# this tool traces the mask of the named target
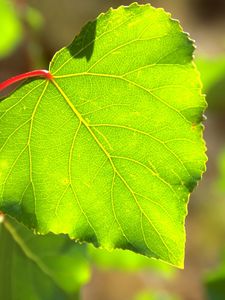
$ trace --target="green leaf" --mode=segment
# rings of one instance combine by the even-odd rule
[[[205,58],[201,57],[203,58],[198,58],[196,62],[198,68],[201,74],[201,78],[203,83],[203,88],[205,92],[207,92],[216,84],[222,79],[224,78],[225,74],[225,59],[224,57],[214,58]]]
[[[20,22],[18,17],[15,11],[12,3],[8,0],[0,0],[0,26],[1,30],[0,47],[0,58],[1,58],[9,54],[15,47],[21,39],[22,35],[22,31]]]
[[[161,291],[157,292],[153,291],[144,291],[135,296],[137,297],[133,300],[179,300],[179,298],[178,297]]]
[[[213,58],[201,58],[197,59],[196,63],[199,70],[201,74],[201,78],[203,83],[203,90],[207,95],[207,99],[209,110],[218,111],[220,113],[225,110],[225,103],[224,99],[225,87],[225,56]]]
[[[27,6],[26,9],[25,19],[29,25],[32,30],[37,32],[41,30],[42,29],[44,25],[44,21],[43,17],[39,11],[37,9],[30,6]]]
[[[0,299],[9,300],[43,300],[58,299],[56,300],[78,299],[79,289],[81,285],[86,283],[89,278],[89,267],[86,260],[83,247],[79,245],[74,246],[74,242],[63,236],[55,236],[51,234],[44,236],[35,235],[23,226],[8,218],[5,222],[0,225]]]
[[[118,249],[111,252],[101,249],[96,248],[90,245],[88,248],[88,252],[90,259],[93,263],[95,265],[99,268],[106,270],[117,270],[125,272],[149,271],[159,274],[162,277],[168,278],[172,278],[176,273],[175,268],[169,265],[153,259],[150,259],[144,256],[136,254],[130,251],[126,251]]]
[[[225,291],[225,256],[224,256],[221,264],[216,270],[210,271],[205,277],[205,281],[204,279],[205,284],[205,288],[207,293],[207,299],[212,300],[222,300],[224,299]]]
[[[101,15],[94,21],[86,25],[70,46],[56,53],[50,65],[50,70],[54,77],[52,81],[36,80],[26,83],[1,103],[1,149],[0,164],[1,168],[0,209],[40,232],[68,233],[71,238],[92,243],[107,249],[119,248],[132,250],[150,257],[157,258],[183,268],[185,236],[184,222],[187,211],[188,197],[205,169],[205,145],[202,139],[202,114],[206,106],[204,98],[201,94],[201,86],[198,73],[192,61],[193,44],[182,30],[178,22],[170,19],[170,16],[161,9],[156,9],[149,5],[140,6],[135,3],[128,7],[121,7]]]

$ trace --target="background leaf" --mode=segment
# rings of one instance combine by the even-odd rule
[[[220,300],[224,299],[225,291],[225,255],[224,255],[221,262],[219,267],[217,269],[209,271],[208,273],[205,277],[205,286],[207,294],[208,299],[211,300]]]
[[[161,275],[166,278],[172,278],[175,273],[175,269],[167,264],[161,262],[153,259],[149,259],[141,255],[138,255],[130,251],[126,251],[118,249],[111,252],[107,251],[103,249],[98,249],[90,245],[88,248],[88,252],[90,259],[93,263],[95,265],[99,268],[105,270],[117,270],[125,272],[149,271],[155,274],[157,273]]]
[[[77,245],[66,237],[61,235],[56,236],[51,234],[44,236],[35,235],[23,226],[8,218],[5,222],[0,225],[0,299],[9,300],[46,300],[55,299],[60,300],[75,299],[79,299],[79,288],[88,281],[90,275],[88,263],[85,254],[84,247]]]
[[[205,169],[205,147],[202,137],[202,114],[205,108],[205,101],[201,93],[199,75],[192,61],[193,44],[182,31],[178,23],[161,9],[156,9],[148,5],[133,5],[109,11],[84,27],[81,33],[69,47],[63,49],[56,54],[50,65],[50,70],[54,77],[53,81],[35,80],[24,85],[1,103],[1,128],[4,128],[1,138],[1,195],[0,208],[39,232],[69,233],[70,237],[109,249],[118,248],[129,249],[147,256],[159,258],[179,267],[183,267],[185,238],[184,221],[187,211],[187,199]]]
[[[143,292],[136,296],[134,300],[179,300],[179,298],[175,296],[170,294],[164,293],[163,292],[161,293],[146,291],[147,292]]]
[[[205,58],[201,57],[197,59],[196,63],[201,74],[201,77],[203,84],[204,91],[207,92],[219,81],[224,77],[225,71],[225,58],[223,57],[211,58]]]
[[[1,30],[0,49],[0,58],[1,58],[9,54],[15,47],[18,44],[22,37],[22,30],[20,22],[12,3],[12,1],[6,0],[0,0],[0,26]]]
[[[218,117],[223,114],[225,107],[224,97],[225,89],[225,59],[223,55],[219,57],[209,58],[201,57],[196,60],[197,66],[201,74],[201,78],[203,83],[203,90],[207,95],[207,101],[210,111],[216,111],[220,114]]]

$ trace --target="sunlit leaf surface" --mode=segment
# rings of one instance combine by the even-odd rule
[[[205,101],[201,93],[199,75],[192,61],[193,45],[187,35],[183,33],[177,21],[171,20],[170,16],[161,9],[156,9],[148,5],[139,6],[134,4],[128,7],[121,7],[101,15],[94,21],[86,25],[70,46],[56,53],[50,65],[50,70],[54,77],[52,82],[40,79],[26,83],[10,96],[1,102],[1,135],[0,178],[1,188],[0,209],[13,216],[38,232],[68,233],[70,237],[109,249],[118,248],[129,249],[147,256],[161,259],[179,267],[183,267],[185,236],[184,222],[187,211],[187,203],[189,195],[205,169],[205,147],[202,137],[202,114],[205,108]]]

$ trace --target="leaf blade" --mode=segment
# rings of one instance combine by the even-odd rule
[[[69,47],[63,49],[56,54],[50,65],[50,70],[54,77],[51,84],[33,83],[21,88],[30,91],[32,86],[40,84],[39,95],[29,96],[29,110],[33,119],[28,136],[28,154],[31,159],[24,158],[23,162],[30,174],[21,171],[27,182],[22,184],[25,188],[32,181],[32,190],[22,194],[22,206],[17,200],[14,207],[11,202],[10,208],[1,203],[2,209],[22,219],[25,223],[43,233],[50,231],[57,233],[68,233],[71,237],[109,249],[116,248],[129,249],[145,255],[161,259],[179,267],[183,266],[185,236],[184,221],[187,211],[187,202],[190,194],[205,169],[205,147],[202,137],[201,119],[205,106],[198,74],[192,62],[193,44],[182,31],[178,22],[173,21],[163,10],[154,8],[149,5],[140,6],[133,4],[101,15],[97,20],[86,25],[81,33]],[[21,166],[17,166],[17,174],[11,174],[11,183],[7,178],[8,190],[8,204],[13,177],[18,189],[18,169],[22,171]],[[7,104],[10,99],[1,105],[3,111],[7,111]],[[32,222],[20,211],[27,210]],[[13,95],[20,97],[20,90]]]

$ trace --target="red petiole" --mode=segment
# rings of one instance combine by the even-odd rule
[[[43,77],[49,80],[51,80],[53,77],[51,73],[49,71],[45,70],[37,70],[33,71],[25,73],[12,77],[11,78],[4,81],[5,82],[0,83],[0,92],[5,89],[9,86],[15,83],[24,79],[30,78],[33,77]]]

